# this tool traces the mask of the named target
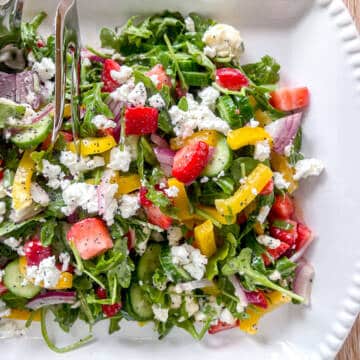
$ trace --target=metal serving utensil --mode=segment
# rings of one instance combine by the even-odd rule
[[[69,52],[72,58],[71,79],[71,121],[72,131],[76,152],[79,158],[80,151],[77,133],[80,116],[80,108],[79,104],[80,86],[81,56],[80,58],[81,44],[78,13],[76,0],[60,0],[57,10],[55,21],[55,31],[56,35],[55,42],[55,63],[56,67],[55,80],[55,112],[53,128],[51,140],[52,146],[55,142],[59,131],[62,125],[65,96],[67,65],[67,56]]]

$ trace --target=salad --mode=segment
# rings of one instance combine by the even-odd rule
[[[70,75],[67,82],[63,125],[54,146],[50,142],[54,108],[54,35],[45,39],[38,34],[38,28],[46,15],[40,12],[31,22],[22,24],[20,34],[6,33],[0,38],[0,302],[0,332],[19,333],[23,331],[13,319],[26,320],[26,327],[39,320],[46,345],[56,352],[67,352],[91,340],[93,325],[104,320],[109,321],[109,335],[119,330],[124,321],[151,322],[161,340],[175,327],[180,327],[198,341],[207,335],[233,328],[252,334],[257,332],[259,318],[284,303],[309,304],[314,269],[302,256],[314,238],[292,196],[303,178],[319,175],[325,167],[319,159],[305,158],[301,151],[303,114],[309,103],[309,90],[305,87],[280,87],[279,82],[280,65],[268,54],[252,63],[243,63],[244,42],[238,29],[192,13],[188,17],[166,11],[146,18],[133,17],[123,26],[114,30],[105,27],[100,32],[101,49],[82,48],[81,88],[81,119],[75,120],[75,130],[79,138],[80,157],[76,155],[70,118]],[[47,329],[47,319],[52,317],[63,331],[68,332],[78,319],[89,324],[89,334],[77,342],[61,349],[53,343]]]

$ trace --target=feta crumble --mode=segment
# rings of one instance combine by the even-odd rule
[[[98,193],[99,214],[101,215],[106,222],[108,226],[113,225],[114,221],[114,217],[116,212],[118,208],[118,203],[115,197],[118,190],[118,184],[110,183],[110,181],[114,174],[113,174],[112,170],[106,170],[103,175],[103,179],[101,180],[100,184],[97,189]]]
[[[60,163],[67,167],[72,175],[77,175],[81,172],[86,172],[105,165],[105,162],[102,156],[87,157],[82,157],[78,158],[76,154],[70,151],[62,151],[60,155]]]
[[[160,94],[156,94],[152,96],[151,96],[148,100],[150,106],[157,109],[162,109],[166,107],[166,104],[164,100]]]
[[[52,79],[55,75],[55,65],[52,59],[51,58],[43,57],[41,61],[42,62],[35,62],[32,69],[38,74],[41,80],[45,82],[46,81]]]
[[[5,270],[0,269],[0,282],[2,282],[3,277],[5,273]]]
[[[48,182],[47,181],[47,186],[53,189],[58,189],[61,185],[61,181],[64,177],[64,172],[63,174],[61,167],[58,165],[51,164],[48,160],[44,159],[42,161],[42,173],[45,178],[47,178]]]
[[[182,238],[183,236],[181,228],[176,226],[171,226],[167,231],[167,238],[170,246],[177,246],[179,242]]]
[[[56,266],[56,259],[55,256],[53,256],[46,258],[41,261],[38,266],[32,265],[34,266],[28,266],[26,270],[26,279],[33,281],[35,285],[39,285],[43,282],[44,288],[54,288],[58,282],[60,277],[61,273]]]
[[[209,177],[205,176],[200,178],[200,183],[206,183],[210,180]]]
[[[270,144],[269,144],[268,140],[263,140],[265,141],[260,141],[255,144],[254,159],[255,159],[262,162],[263,161],[267,160],[269,158],[271,150]]]
[[[276,188],[280,190],[287,189],[289,188],[290,184],[290,183],[285,180],[282,173],[278,172],[273,172],[274,184]]]
[[[228,57],[232,60],[239,61],[239,59],[244,50],[244,45],[239,31],[233,27],[229,25],[225,24],[217,24],[210,27],[204,34],[202,39],[206,46],[207,46],[214,50],[217,57],[224,58]]]
[[[38,184],[34,182],[32,182],[31,185],[31,196],[34,202],[44,207],[48,206],[50,202],[50,200],[49,196],[45,190],[41,188],[42,187]]]
[[[186,97],[188,105],[188,111],[183,111],[175,105],[170,108],[169,113],[175,134],[180,137],[184,138],[192,135],[195,129],[202,130],[216,130],[226,135],[230,129],[228,123],[218,117],[207,107],[196,102],[191,94],[187,94]]]
[[[113,70],[110,71],[110,75],[112,79],[120,83],[121,84],[125,83],[128,79],[132,76],[133,72],[132,68],[122,64],[119,71]]]
[[[261,235],[257,237],[257,242],[271,249],[276,249],[281,243],[281,241],[277,239],[267,235]]]
[[[183,267],[194,279],[199,280],[203,278],[205,271],[205,265],[207,264],[207,260],[206,256],[202,255],[199,249],[195,249],[195,248],[188,244],[183,244],[183,245],[171,247],[172,262],[176,265],[184,266]]]
[[[185,309],[189,317],[193,316],[193,315],[199,311],[199,306],[197,302],[195,300],[193,296],[186,296],[185,299]]]
[[[6,213],[6,203],[4,201],[0,201],[0,222],[1,224],[4,220],[4,216]]]
[[[252,128],[255,128],[259,126],[259,122],[254,119],[251,119],[247,125]]]
[[[172,186],[164,190],[165,193],[168,197],[173,198],[178,196],[179,191],[178,187],[174,186]]]
[[[206,106],[210,108],[213,108],[215,104],[217,99],[220,95],[220,92],[213,87],[211,86],[209,86],[199,91],[198,96],[200,97],[201,101],[201,105]]]
[[[140,203],[138,194],[125,194],[120,198],[119,202],[119,206],[118,210],[119,210],[121,216],[125,219],[129,218],[135,215],[136,213],[140,208]]]
[[[294,180],[299,180],[303,178],[306,178],[310,176],[319,176],[323,170],[324,169],[324,165],[322,161],[314,158],[310,158],[312,159],[307,159],[299,160],[295,165],[295,171]]]
[[[132,160],[131,150],[129,146],[125,145],[123,152],[119,147],[115,147],[111,150],[110,155],[110,161],[108,165],[109,168],[113,170],[119,170],[123,172],[128,172],[129,170],[130,164]]]
[[[203,50],[204,55],[205,55],[210,58],[212,59],[212,58],[216,57],[216,49],[213,48],[209,46],[205,46]]]
[[[98,129],[103,129],[114,128],[116,127],[116,123],[105,116],[103,115],[96,115],[91,121],[95,126]]]
[[[166,322],[168,318],[168,313],[169,309],[165,309],[161,308],[161,306],[157,304],[153,304],[152,306],[152,310],[154,314],[154,318],[159,321],[162,322]]]
[[[127,99],[129,104],[136,106],[144,106],[146,102],[147,98],[147,94],[145,86],[142,82],[138,82],[135,87],[129,94]]]
[[[128,102],[128,98],[130,94],[135,87],[134,79],[132,78],[130,78],[127,82],[116,89],[112,92],[110,94],[110,98],[118,102],[123,102],[127,103]]]
[[[266,205],[261,207],[259,213],[257,217],[257,221],[261,224],[263,224],[265,221],[270,212],[271,208],[270,206]]]
[[[70,257],[69,253],[65,252],[63,252],[59,254],[59,261],[62,265],[62,267],[61,271],[64,272],[68,270],[70,262]]]
[[[287,157],[289,157],[291,154],[293,148],[293,144],[291,143],[289,143],[289,144],[285,146],[284,151],[284,155]]]
[[[277,270],[275,270],[269,275],[269,279],[272,281],[276,281],[281,280],[281,273]]]
[[[187,31],[190,32],[195,32],[195,24],[193,20],[190,16],[187,16],[185,19],[185,26]]]
[[[182,299],[181,295],[175,294],[170,293],[171,306],[170,304],[171,309],[176,309],[180,308],[182,303]]]
[[[237,321],[236,320],[231,313],[227,308],[225,308],[221,311],[220,315],[219,320],[224,323],[229,324],[233,324]]]

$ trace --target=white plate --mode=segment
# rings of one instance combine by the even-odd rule
[[[234,357],[255,359],[334,358],[350,328],[359,309],[360,299],[360,274],[358,229],[360,202],[359,169],[360,129],[359,116],[360,72],[360,42],[350,17],[341,0],[265,0],[233,0],[229,1],[207,0],[151,0],[146,1],[136,0],[111,1],[79,0],[84,42],[91,43],[97,38],[99,29],[104,25],[122,24],[127,17],[134,14],[155,12],[166,8],[179,10],[183,12],[197,11],[238,27],[241,31],[246,42],[246,55],[244,61],[257,59],[266,53],[276,57],[282,66],[282,82],[293,85],[307,85],[311,89],[312,103],[305,122],[304,151],[306,155],[321,158],[326,163],[326,173],[319,178],[304,181],[297,196],[304,208],[306,220],[319,236],[308,255],[316,269],[311,308],[289,305],[265,317],[261,323],[259,335],[252,337],[235,330],[213,336],[207,336],[203,342],[197,343],[181,331],[176,331],[163,341],[157,341],[149,326],[142,328],[124,323],[122,331],[110,337],[106,335],[105,327],[98,328],[98,341],[73,353],[67,354],[65,359],[157,359],[193,359],[197,357],[210,360]],[[1,341],[1,352],[8,359],[29,359],[31,355],[38,360],[61,358],[48,351],[42,342],[30,337],[39,337],[38,329],[32,329],[29,338]],[[27,2],[26,11],[30,16],[43,9],[49,12],[51,20],[46,25],[52,25],[55,4],[54,0],[45,2],[32,0]],[[61,335],[56,335],[56,340],[62,344],[67,340]]]

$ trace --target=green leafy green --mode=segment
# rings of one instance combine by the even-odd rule
[[[71,305],[67,304],[63,304],[59,305],[55,305],[51,307],[51,309],[55,317],[55,321],[59,324],[60,328],[65,332],[69,332],[71,328],[75,322],[78,318],[79,314],[79,308],[72,308]]]
[[[55,233],[57,225],[57,221],[54,219],[48,219],[41,227],[40,236],[41,242],[43,246],[50,246],[55,236]]]
[[[247,76],[257,85],[275,84],[279,81],[279,77],[280,66],[275,59],[267,55],[264,55],[259,62],[245,65],[241,66]]]

